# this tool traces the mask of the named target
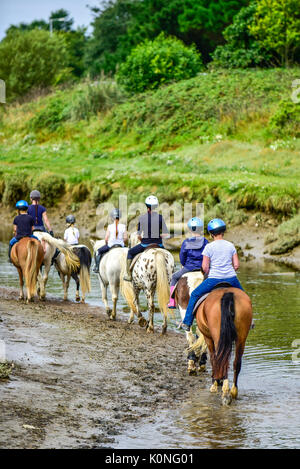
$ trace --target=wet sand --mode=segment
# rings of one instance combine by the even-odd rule
[[[0,287],[0,335],[6,346],[6,359],[15,364],[9,379],[0,381],[0,428],[0,448],[113,448],[114,438],[139,423],[151,423],[163,411],[178,408],[191,394],[195,395],[199,387],[210,383],[209,372],[190,378],[186,371],[186,343],[184,334],[170,331],[163,337],[157,327],[155,334],[148,334],[136,324],[129,325],[124,319],[111,322],[102,308],[50,299],[43,303],[37,300],[29,305],[17,301],[18,290]]]

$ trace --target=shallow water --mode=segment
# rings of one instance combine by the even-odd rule
[[[189,396],[184,403],[178,403],[179,407],[176,411],[161,412],[158,417],[125,432],[117,438],[113,448],[290,448],[299,448],[300,438],[300,390],[299,386],[300,370],[300,297],[299,292],[300,276],[287,268],[268,263],[264,264],[243,264],[238,277],[253,301],[255,328],[249,332],[239,380],[239,398],[228,407],[221,406],[220,396],[209,393],[210,377],[210,366],[207,373],[192,379],[199,380],[199,390],[196,396]],[[7,244],[0,243],[0,285],[18,287],[18,279],[15,267],[7,262]],[[47,287],[47,294],[53,297],[62,298],[62,286],[56,271],[52,267]],[[92,292],[86,297],[89,304],[102,306],[101,297],[97,275],[91,274]],[[121,310],[125,307],[124,300],[120,298],[117,316],[127,319],[128,313]],[[69,299],[75,298],[75,283],[71,281],[69,292]],[[155,314],[155,320],[158,328],[160,321],[160,314]],[[169,327],[176,328],[174,320]]]

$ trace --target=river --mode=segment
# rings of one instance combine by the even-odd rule
[[[166,411],[159,414],[155,421],[146,424],[142,422],[133,428],[128,428],[123,434],[116,437],[114,448],[170,448],[282,448],[299,448],[300,438],[300,390],[299,386],[300,370],[300,299],[299,290],[300,276],[288,268],[270,263],[242,263],[238,277],[253,301],[255,328],[250,331],[246,345],[239,381],[239,398],[229,407],[221,406],[219,397],[208,392],[210,367],[204,378],[199,379],[199,392],[191,399],[179,402],[176,411]],[[0,282],[2,286],[18,287],[17,272],[13,265],[7,263],[7,244],[0,243]],[[55,270],[51,269],[46,294],[58,298],[62,298],[62,285]],[[91,274],[92,291],[87,297],[87,302],[93,305],[102,305],[97,275]],[[118,315],[126,320],[128,316],[124,302],[120,298]],[[70,285],[69,298],[75,298],[75,286],[73,280]],[[160,315],[156,314],[156,323],[160,322]],[[175,330],[175,320],[169,326]]]

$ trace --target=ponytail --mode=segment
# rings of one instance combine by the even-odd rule
[[[116,240],[118,237],[118,227],[119,219],[116,219]]]

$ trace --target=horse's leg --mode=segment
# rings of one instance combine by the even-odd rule
[[[217,379],[215,377],[215,348],[214,341],[210,338],[206,337],[206,340],[205,338],[208,347],[210,358],[212,370],[212,385],[210,389],[210,392],[218,392],[218,387],[219,383]]]
[[[110,289],[112,298],[113,305],[112,309],[112,313],[110,317],[110,319],[115,320],[116,318],[116,310],[118,297],[119,289],[115,284],[111,283],[110,285]]]
[[[65,279],[65,275],[63,273],[59,272],[60,277],[63,284],[64,296],[64,301],[68,300],[67,299],[67,294],[68,288],[67,283],[69,284],[69,282],[70,278],[68,277],[67,276],[67,281]]]
[[[24,282],[22,270],[19,266],[17,269],[18,270],[19,278],[20,289],[19,300],[24,300],[24,290],[23,292]]]
[[[76,273],[72,273],[71,275],[74,280],[75,280],[76,284],[76,299],[75,297],[76,302],[80,302],[80,295],[79,291],[80,285],[78,275]],[[70,280],[70,276],[68,276],[68,280]],[[69,283],[68,281],[67,287],[69,287]],[[84,303],[84,298],[83,301]]]
[[[237,385],[238,381],[238,377],[241,369],[242,357],[244,350],[245,346],[245,342],[246,341],[242,342],[237,341],[235,349],[235,358],[233,366],[234,372],[234,376],[233,383],[232,387],[230,391],[232,398],[236,399],[238,394],[238,387]]]
[[[38,276],[39,290],[39,296],[40,300],[44,301],[46,296],[46,292],[45,291],[51,264],[50,260],[47,264],[44,265],[44,274],[43,274],[41,269],[40,268]]]
[[[147,298],[149,314],[149,317],[147,329],[147,333],[153,333],[154,331],[153,319],[154,317],[154,293],[152,292],[148,292],[148,290],[146,294]]]
[[[147,322],[145,318],[143,316],[141,312],[140,307],[139,298],[140,290],[135,290],[135,303],[136,313],[138,321],[139,326],[142,327],[146,327],[148,323]],[[133,313],[134,315],[134,312]]]
[[[197,359],[196,355],[194,351],[190,351],[187,358],[188,362],[188,374],[191,375],[197,375],[197,371],[196,364]],[[194,334],[190,331],[186,333],[186,339],[188,343],[189,348],[194,344],[195,340]],[[182,320],[184,319],[185,315],[186,309],[183,309],[179,304],[179,310]]]

